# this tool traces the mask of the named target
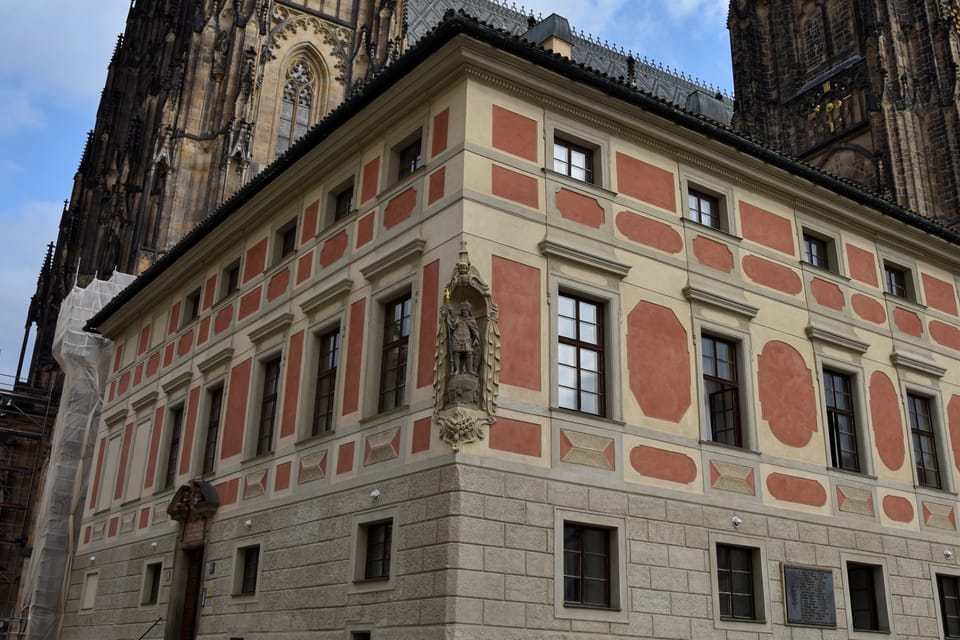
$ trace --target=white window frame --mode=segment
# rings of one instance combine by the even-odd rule
[[[262,588],[262,581],[264,553],[264,541],[258,537],[240,540],[236,543],[233,553],[233,571],[231,591],[231,596],[248,601],[258,601]],[[245,550],[258,546],[258,560],[256,582],[254,593],[241,593],[242,588]]]
[[[698,230],[708,230],[707,233],[717,233],[729,236],[740,237],[739,224],[737,213],[738,209],[732,186],[729,182],[694,168],[689,165],[681,164],[679,169],[680,177],[680,190],[679,213],[684,225],[689,225]],[[712,227],[691,219],[689,215],[689,195],[691,190],[699,192],[717,199],[720,223],[718,227]]]
[[[399,524],[399,508],[395,506],[376,510],[354,516],[351,528],[350,554],[351,579],[348,589],[353,593],[362,593],[391,590],[396,586],[399,566],[398,545],[400,531]],[[367,527],[387,521],[391,522],[390,570],[388,578],[365,579],[365,574],[367,531]]]
[[[889,574],[885,557],[851,553],[841,551],[840,556],[843,591],[843,599],[849,640],[875,640],[880,632],[892,638],[897,638],[894,624],[895,618],[891,600]],[[881,621],[881,631],[872,631],[854,630],[853,623],[848,569],[850,564],[867,565],[874,566],[881,579],[880,584],[876,585],[878,614],[885,617],[886,629]]]
[[[709,534],[709,569],[711,582],[712,604],[714,625],[716,629],[754,633],[772,633],[772,614],[768,567],[768,558],[765,539],[716,531]],[[721,618],[720,611],[717,545],[733,546],[753,549],[753,558],[755,607],[756,619],[751,621]]]
[[[934,597],[935,605],[935,610],[940,638],[946,638],[946,630],[944,629],[943,620],[942,597],[940,592],[937,577],[941,575],[953,577],[960,579],[960,567],[935,564],[929,564],[932,588],[932,593]],[[943,553],[946,558],[946,551],[950,551],[952,558],[953,550],[949,548],[945,548]]]

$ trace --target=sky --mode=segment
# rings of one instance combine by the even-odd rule
[[[64,199],[68,201],[88,130],[93,128],[100,94],[117,37],[123,31],[130,0],[30,0],[28,12],[18,0],[0,0],[7,26],[0,42],[0,289],[6,297],[0,305],[0,388],[11,385],[16,371],[27,310],[48,243],[55,241]],[[554,12],[567,17],[575,29],[703,81],[732,93],[729,40],[725,24],[728,0],[523,0],[525,12],[546,16]]]

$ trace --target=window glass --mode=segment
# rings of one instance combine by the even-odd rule
[[[554,140],[553,162],[554,171],[584,182],[592,183],[594,179],[593,166],[593,151],[559,138]]]
[[[411,297],[409,293],[385,305],[381,361],[381,370],[379,409],[381,412],[390,410],[402,405],[405,400],[406,375],[411,318]]]
[[[740,415],[739,396],[739,386],[737,372],[737,348],[735,343],[710,336],[704,335],[702,339],[702,359],[706,415],[711,439],[716,442],[738,447],[743,447]]]
[[[604,415],[603,324],[603,308],[600,304],[566,294],[558,294],[558,403],[560,407],[597,415]]]
[[[568,605],[609,608],[611,604],[611,529],[595,527],[574,523],[564,523],[564,603]]]
[[[748,620],[757,620],[754,568],[754,549],[729,545],[717,544],[717,572],[720,613],[721,618]]]
[[[718,229],[721,229],[719,199],[715,197],[693,189],[688,190],[688,218],[693,221],[703,225]]]
[[[933,419],[931,413],[931,404],[929,398],[913,394],[908,394],[908,410],[911,428],[916,472],[918,485],[941,489],[941,481]]]
[[[851,386],[851,376],[828,370],[824,370],[824,392],[831,451],[831,462],[833,467],[860,472],[856,421]]]
[[[319,339],[319,353],[314,405],[313,421],[311,433],[315,435],[332,431],[333,427],[333,415],[335,395],[335,387],[340,348],[340,332],[338,328],[321,335]]]

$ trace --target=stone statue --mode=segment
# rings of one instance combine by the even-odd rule
[[[450,356],[450,373],[454,375],[466,374],[476,376],[477,372],[478,359],[474,356],[480,345],[480,333],[478,325],[473,315],[471,304],[467,301],[461,301],[459,308],[459,315],[454,313],[452,304],[449,299],[449,291],[447,291],[446,305],[448,312],[446,316],[449,334]]]

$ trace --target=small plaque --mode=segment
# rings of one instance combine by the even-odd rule
[[[827,627],[836,627],[836,618],[833,573],[832,569],[825,569],[797,566],[783,566],[787,624]]]

